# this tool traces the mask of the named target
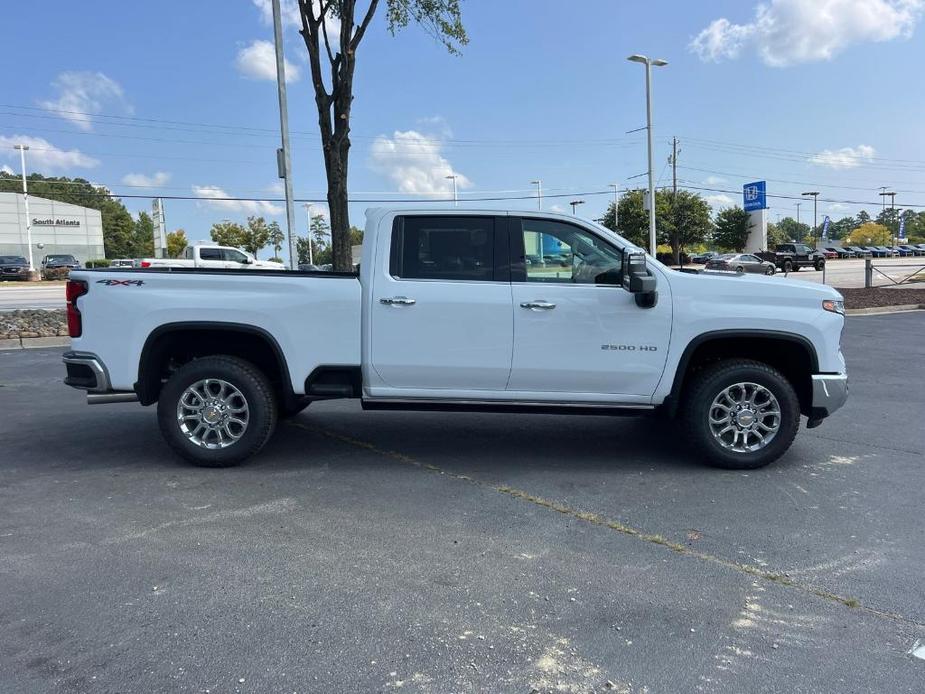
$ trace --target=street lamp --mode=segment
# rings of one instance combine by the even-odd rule
[[[453,195],[454,207],[458,206],[457,178],[457,175],[452,174],[444,177],[448,180],[452,180],[453,184]]]
[[[612,183],[607,186],[612,188],[614,193],[614,229],[617,230],[619,229],[618,216],[618,202],[619,204],[618,183]]]
[[[813,233],[814,247],[815,245],[816,234],[817,226],[817,200],[819,193],[818,191],[813,191],[809,192],[804,192],[800,195],[807,196],[812,196],[814,201],[814,218]]]
[[[571,206],[573,215],[577,214],[576,213],[576,209],[578,205],[585,204],[585,200],[574,200],[569,203]]]
[[[649,239],[650,253],[654,256],[656,252],[655,194],[654,185],[653,156],[652,104],[651,69],[653,65],[659,67],[668,65],[667,61],[660,59],[653,59],[637,54],[628,57],[628,61],[644,64],[646,77],[647,146],[648,154],[648,185],[650,206],[649,215]]]
[[[537,185],[537,193],[538,209],[542,211],[542,181],[539,179],[529,182],[533,185]]]
[[[28,250],[29,269],[30,273],[34,272],[31,229],[31,220],[29,212],[29,205],[27,187],[25,159],[25,151],[30,150],[28,145],[18,144],[13,147],[21,152],[21,162],[22,187],[24,206],[24,211],[26,219],[26,235]]]
[[[892,226],[895,221],[895,200],[896,192],[889,191],[884,187],[882,187],[880,195],[882,196],[883,204],[883,209],[885,213],[885,200],[888,195],[891,199],[891,219],[890,223],[891,239],[893,239],[893,230]]]
[[[799,234],[799,238],[794,239],[795,241],[802,242],[802,233],[800,225],[800,207],[802,203],[798,202],[795,206],[796,206],[797,216],[797,233]]]

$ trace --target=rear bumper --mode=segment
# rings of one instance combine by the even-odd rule
[[[812,419],[821,419],[831,415],[845,404],[848,396],[848,381],[847,374],[818,374],[812,375]]]
[[[66,385],[92,393],[102,393],[111,392],[111,386],[108,372],[104,364],[95,354],[87,352],[68,351],[62,356],[67,372],[64,382]]]

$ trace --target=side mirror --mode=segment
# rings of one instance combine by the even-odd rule
[[[241,264],[248,265],[248,264],[252,264],[252,260],[249,258],[245,257],[241,262]]]
[[[624,253],[622,279],[624,289],[635,295],[637,305],[643,308],[650,308],[655,306],[657,302],[657,282],[655,277],[650,274],[646,266],[646,258],[644,253]]]

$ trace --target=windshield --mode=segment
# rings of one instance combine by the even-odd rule
[[[0,256],[0,264],[19,264],[23,265],[27,264],[24,257],[14,256]]]
[[[76,263],[76,259],[71,255],[49,255],[48,258],[49,261],[57,262],[61,262]]]

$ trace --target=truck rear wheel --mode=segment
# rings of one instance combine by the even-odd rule
[[[236,357],[219,355],[192,360],[173,373],[161,391],[158,402],[158,419],[162,435],[173,450],[192,463],[206,467],[224,467],[238,464],[259,451],[272,435],[277,419],[277,403],[268,381],[263,373],[250,363]]]
[[[782,267],[783,272],[788,273],[794,270],[794,266],[792,262],[788,259],[783,262]]]
[[[788,450],[798,431],[800,420],[799,400],[791,384],[780,372],[761,362],[735,359],[714,364],[697,373],[687,392],[683,409],[683,416],[690,442],[710,465],[727,469],[755,469],[771,463]]]

